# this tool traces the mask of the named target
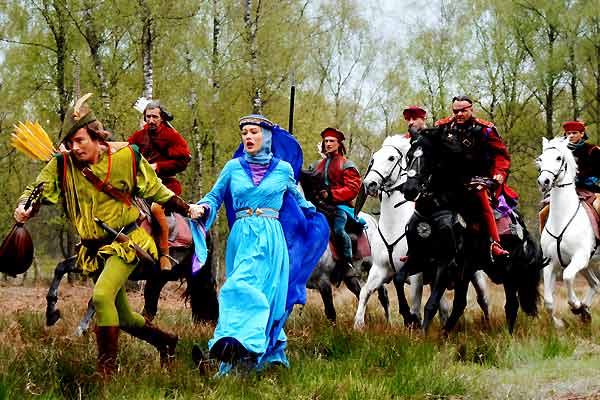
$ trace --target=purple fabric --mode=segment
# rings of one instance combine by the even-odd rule
[[[254,185],[258,185],[262,180],[264,177],[269,165],[268,164],[264,165],[252,163],[249,163],[250,169],[252,173],[252,178]]]
[[[500,195],[498,199],[499,200],[498,205],[495,210],[500,213],[502,217],[504,217],[510,215],[512,209],[511,208],[507,203],[505,198],[504,195]]]

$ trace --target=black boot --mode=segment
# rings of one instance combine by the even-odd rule
[[[161,366],[170,366],[171,363],[175,356],[176,347],[178,340],[178,336],[165,332],[153,325],[150,321],[146,320],[144,326],[140,327],[133,327],[121,328],[126,332],[135,337],[147,342],[155,347],[159,351]]]
[[[118,342],[119,336],[119,327],[115,326],[96,326],[94,329],[96,336],[98,352],[97,365],[97,371],[100,375],[103,381],[106,382],[113,376],[117,369]]]

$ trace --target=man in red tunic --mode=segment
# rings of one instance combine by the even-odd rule
[[[358,195],[361,185],[361,177],[355,164],[345,157],[346,151],[344,144],[345,136],[341,131],[330,127],[322,131],[320,135],[323,139],[321,151],[327,157],[312,164],[310,168],[321,178],[326,189],[322,190],[320,194],[326,202],[335,206],[335,213],[329,219],[333,234],[336,247],[341,255],[341,262],[337,264],[338,276],[343,276],[353,269],[352,262],[352,247],[351,240],[345,229],[348,218],[353,218],[354,210],[354,200]]]
[[[191,158],[190,149],[185,139],[169,123],[173,118],[158,101],[152,101],[145,107],[144,114],[145,125],[142,129],[137,131],[128,139],[128,143],[138,145],[141,153],[148,161],[166,187],[170,189],[179,196],[182,191],[181,184],[174,175],[185,170]],[[171,269],[171,264],[169,257],[169,245],[168,241],[169,231],[168,224],[163,206],[153,202],[151,209],[153,216],[160,228],[159,237],[160,265],[161,269]]]
[[[453,116],[437,121],[434,125],[442,130],[442,139],[459,145],[463,152],[465,168],[458,172],[469,186],[473,194],[477,197],[483,224],[487,230],[491,241],[490,251],[493,260],[507,256],[508,252],[502,248],[491,203],[496,204],[500,195],[504,195],[507,202],[516,204],[518,196],[506,183],[510,166],[510,157],[506,148],[493,123],[474,117],[472,100],[466,96],[457,96],[453,98],[452,105]],[[488,187],[481,178],[491,178],[495,183],[494,187]]]

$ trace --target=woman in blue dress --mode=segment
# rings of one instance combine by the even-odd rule
[[[225,373],[236,364],[259,369],[268,364],[289,365],[285,355],[286,339],[283,327],[295,303],[305,303],[305,285],[307,279],[327,244],[327,222],[297,188],[294,169],[290,163],[280,158],[272,151],[276,142],[291,139],[299,151],[291,157],[289,142],[281,153],[295,164],[302,164],[301,151],[294,138],[264,117],[257,115],[251,115],[240,120],[243,153],[227,162],[211,191],[190,209],[192,217],[205,219],[207,230],[211,226],[222,203],[227,204],[231,227],[226,250],[226,280],[219,293],[219,320],[213,337],[209,342],[210,356],[221,361],[221,373]]]

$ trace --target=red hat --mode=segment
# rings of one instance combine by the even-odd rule
[[[577,121],[568,121],[563,123],[563,128],[565,132],[577,131],[580,132],[585,132],[585,126],[583,122]]]
[[[345,140],[345,138],[344,134],[340,131],[334,128],[330,127],[324,129],[321,133],[321,137],[323,138],[328,137],[334,137],[337,139],[341,142],[341,141]]]
[[[411,116],[417,118],[426,118],[426,111],[422,108],[418,106],[414,105],[410,106],[407,106],[403,111],[403,115],[405,120],[408,120]]]

